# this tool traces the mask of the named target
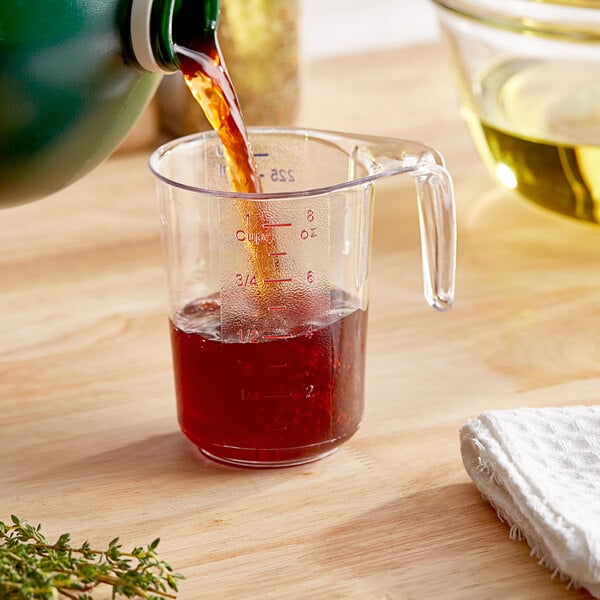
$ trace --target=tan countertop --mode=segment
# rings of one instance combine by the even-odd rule
[[[588,598],[587,593],[570,590],[530,557],[526,543],[510,541],[507,528],[481,498],[462,467],[457,430],[469,418],[491,408],[597,403],[600,392],[600,229],[559,220],[497,190],[481,166],[459,115],[445,50],[435,45],[318,62],[306,70],[301,125],[420,139],[441,149],[454,176],[458,206],[459,240],[456,307],[450,314],[435,313],[423,302],[416,208],[410,180],[395,178],[381,185],[376,206],[368,351],[366,417],[357,435],[330,458],[303,467],[263,471],[227,469],[203,460],[177,430],[167,321],[153,182],[146,166],[147,152],[113,158],[83,180],[55,197],[0,213],[0,520],[14,513],[41,524],[49,536],[69,530],[74,540],[102,545],[118,534],[127,546],[161,537],[160,555],[188,578],[181,584],[180,600],[245,598],[544,599]]]

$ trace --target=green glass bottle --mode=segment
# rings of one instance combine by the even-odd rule
[[[125,137],[152,97],[163,74],[178,70],[178,62],[173,50],[178,35],[190,36],[214,35],[218,11],[218,0],[86,0],[80,3],[69,0],[21,0],[17,2],[0,2],[0,207],[12,206],[50,195],[83,176],[110,155]]]

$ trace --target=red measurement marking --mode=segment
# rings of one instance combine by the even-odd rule
[[[274,283],[279,283],[292,282],[292,279],[290,278],[284,278],[280,279],[265,279],[264,282],[265,283],[269,284]]]
[[[269,305],[268,310],[273,311],[279,311],[286,310],[287,308],[287,306],[283,305],[285,306],[270,306]]]
[[[258,282],[257,278],[255,274],[245,274],[245,278],[243,274],[236,274],[236,283],[238,287],[258,286]]]
[[[291,227],[293,223],[265,223],[261,226],[264,228],[283,227]]]
[[[275,400],[284,399],[290,399],[292,396],[291,392],[286,394],[280,394],[266,395],[262,395],[263,399],[277,399]]]
[[[287,363],[283,363],[285,364],[272,364],[266,366],[269,368],[285,368],[288,366]]]
[[[282,340],[291,339],[295,336],[282,334],[281,335],[275,334],[265,334],[261,337],[265,340]]]
[[[286,256],[287,254],[287,252],[273,252],[269,253],[269,256]]]

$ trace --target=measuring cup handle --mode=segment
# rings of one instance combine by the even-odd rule
[[[416,169],[410,173],[415,182],[418,200],[422,253],[424,288],[425,298],[431,306],[441,311],[448,310],[453,304],[454,296],[456,253],[456,219],[453,187],[451,177],[444,165],[441,156],[435,152],[422,157]]]
[[[381,178],[401,174],[410,174],[415,182],[418,200],[421,238],[424,287],[425,298],[432,307],[442,311],[450,309],[454,300],[455,265],[456,261],[456,219],[453,186],[451,177],[445,166],[443,157],[436,149],[420,142],[388,138],[366,137],[358,142],[351,154],[353,159],[350,165],[357,164]]]

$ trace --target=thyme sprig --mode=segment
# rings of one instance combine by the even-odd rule
[[[118,538],[113,539],[106,550],[94,550],[87,541],[77,548],[70,545],[70,534],[64,533],[53,543],[49,543],[41,531],[41,525],[33,526],[12,515],[10,524],[0,521],[0,599],[5,600],[56,600],[63,598],[74,600],[92,600],[92,592],[100,586],[112,587],[112,597],[143,598],[150,600],[171,599],[177,597],[170,592],[178,592],[177,582],[184,576],[174,572],[171,566],[157,557],[158,538],[145,547],[135,547],[129,552],[123,552]]]

